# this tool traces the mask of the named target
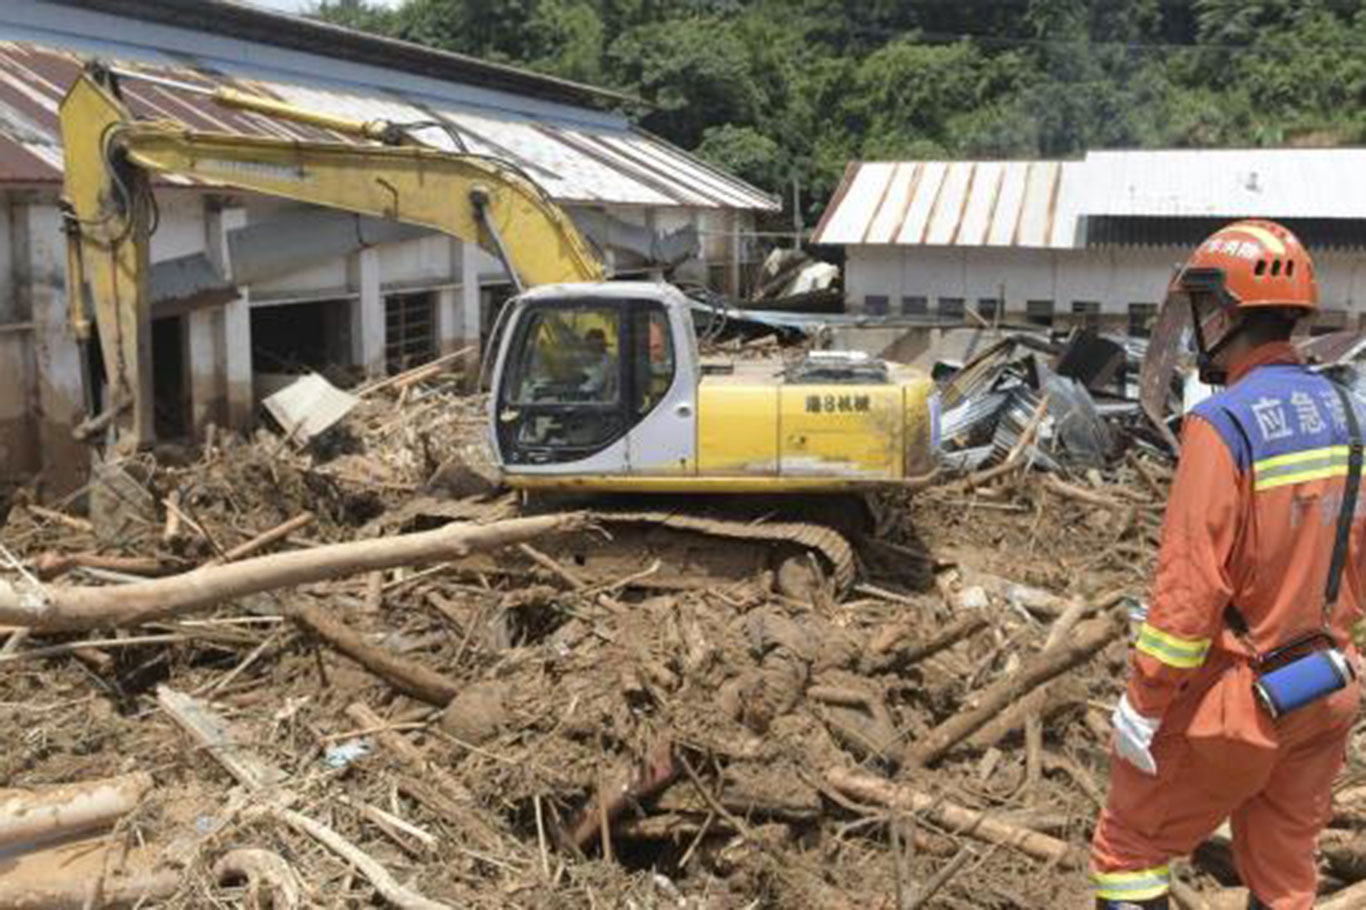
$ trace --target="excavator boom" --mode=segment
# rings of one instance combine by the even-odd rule
[[[88,337],[87,306],[95,313],[120,443],[133,446],[150,437],[151,397],[148,241],[154,215],[149,174],[164,174],[197,179],[218,187],[252,192],[426,227],[483,247],[503,259],[517,285],[601,281],[604,276],[601,260],[562,210],[527,176],[504,162],[478,155],[454,154],[415,145],[382,145],[317,142],[195,131],[173,122],[135,120],[105,70],[85,72],[66,95],[60,110],[66,168],[65,189],[73,325],[80,337]],[[395,134],[392,127],[327,116],[326,128],[370,138]],[[272,99],[259,99],[274,116],[290,117],[291,107]],[[320,115],[298,110],[292,119],[318,125]],[[232,105],[246,108],[255,102],[234,96]]]

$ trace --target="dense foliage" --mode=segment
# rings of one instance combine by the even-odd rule
[[[849,159],[1067,156],[1102,147],[1361,143],[1366,136],[1366,6],[1362,0],[754,0],[409,0],[394,11],[373,7],[362,0],[324,0],[316,13],[328,20],[620,90],[649,103],[631,114],[644,126],[789,199],[794,179],[800,183],[808,219],[823,205]]]

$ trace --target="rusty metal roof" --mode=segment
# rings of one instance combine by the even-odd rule
[[[229,76],[222,69],[177,53],[173,62],[116,59],[117,65],[208,87],[227,85],[330,113],[398,122],[440,121],[451,129],[426,128],[418,135],[430,145],[456,151],[450,133],[454,133],[467,150],[503,158],[520,166],[560,202],[771,210],[779,207],[777,200],[626,124],[614,125],[602,115],[581,119],[531,116],[486,105],[457,103],[421,90],[407,94],[355,85],[309,84],[304,79],[256,78],[247,72]],[[28,42],[0,42],[0,184],[60,182],[62,162],[56,109],[88,57],[76,52]],[[199,95],[125,79],[122,85],[128,104],[137,116],[178,121],[196,129],[309,140],[356,141],[340,135],[247,112],[228,110]]]
[[[843,182],[815,232],[814,242],[827,244],[948,245],[1039,247],[1071,246],[1075,231],[1074,219],[1065,206],[1064,187],[1077,162],[1041,161],[915,161],[852,163],[847,170]]]
[[[1197,241],[1224,220],[1250,216],[1269,217],[1300,225],[1315,245],[1360,248],[1360,225],[1366,222],[1366,183],[1356,178],[1366,167],[1366,148],[1237,149],[1096,151],[1081,161],[1056,161],[852,163],[813,237],[816,243],[851,245],[920,245],[1005,246],[1061,249],[1110,244],[1183,245]]]

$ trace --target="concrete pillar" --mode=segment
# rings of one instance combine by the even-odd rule
[[[354,281],[359,295],[351,304],[350,332],[353,363],[363,368],[368,376],[379,376],[385,371],[385,308],[382,294],[379,256],[377,248],[367,247],[354,255]]]
[[[450,243],[450,276],[452,284],[438,290],[436,295],[435,312],[438,354],[444,354],[457,350],[465,344],[464,321],[462,317],[461,300],[462,289],[459,285],[461,272],[462,242],[451,238]]]
[[[193,310],[186,318],[186,355],[190,376],[190,384],[192,435],[200,439],[210,423],[225,427],[227,423],[226,377],[224,373],[222,356],[224,315],[219,308]]]
[[[248,288],[239,285],[239,297],[224,306],[216,319],[216,341],[204,337],[205,327],[196,325],[192,317],[190,328],[190,351],[196,365],[191,370],[199,376],[198,360],[203,347],[196,345],[196,332],[201,344],[208,343],[218,356],[214,372],[221,377],[220,400],[224,402],[224,419],[226,427],[245,430],[251,426],[254,413],[254,396],[252,374],[250,304]],[[232,264],[227,242],[228,232],[246,226],[247,216],[244,208],[226,208],[212,215],[209,220],[209,252],[216,260],[225,277],[232,279]],[[206,386],[191,392],[195,396],[196,430],[200,427],[199,418],[200,402],[212,400],[213,396]]]
[[[727,279],[727,292],[738,298],[741,294],[742,247],[740,233],[742,215],[738,212],[732,212],[725,220],[728,230],[728,247],[730,254],[730,260]]]
[[[465,358],[467,383],[472,388],[476,383],[482,367],[484,352],[481,345],[482,321],[481,290],[479,275],[479,247],[472,243],[458,241],[460,248],[459,262],[460,278],[460,344],[474,345],[476,349],[472,356]]]
[[[72,430],[84,419],[83,369],[78,347],[68,322],[65,270],[65,248],[60,215],[55,205],[44,203],[23,204],[16,213],[15,223],[17,246],[15,258],[18,292],[27,297],[27,308],[34,324],[33,350],[36,385],[36,413],[45,497],[59,495],[80,487],[89,472],[90,454],[86,446],[72,439]]]

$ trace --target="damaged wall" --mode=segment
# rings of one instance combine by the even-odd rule
[[[287,274],[275,263],[264,264],[270,275],[237,287],[235,299],[177,300],[172,308],[154,299],[154,352],[160,439],[199,438],[210,424],[244,429],[252,424],[260,394],[256,374],[322,367],[354,368],[353,375],[382,373],[392,361],[395,319],[386,320],[386,303],[401,296],[409,303],[429,294],[431,318],[404,330],[431,334],[428,351],[444,354],[479,340],[488,327],[492,287],[507,285],[500,262],[477,247],[435,234],[364,246],[348,224],[338,240],[345,252],[329,255],[327,238],[299,242],[301,218],[328,217],[324,210],[258,197],[228,197],[198,189],[163,187],[158,189],[159,227],[152,239],[152,265],[199,253],[227,284],[238,268],[257,275],[261,264],[234,256],[230,240],[239,230],[261,231],[267,245],[306,246],[308,255],[286,259]],[[7,217],[0,219],[0,480],[30,477],[41,472],[54,490],[76,487],[88,468],[88,449],[72,440],[71,431],[86,415],[80,355],[67,323],[64,241],[53,187],[37,192],[4,195]],[[707,258],[719,261],[721,277],[732,278],[739,248],[733,230],[749,228],[752,215],[719,216],[694,210],[660,212],[637,207],[600,206],[575,211],[575,218],[600,217],[667,231],[690,225],[702,235]],[[679,271],[688,279],[707,280],[707,262],[695,261]],[[306,359],[287,343],[289,334],[313,336]],[[478,276],[467,290],[463,278],[468,271]]]

